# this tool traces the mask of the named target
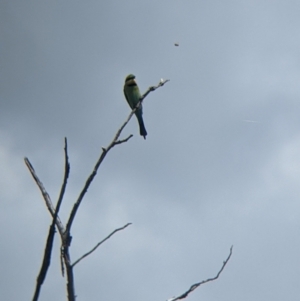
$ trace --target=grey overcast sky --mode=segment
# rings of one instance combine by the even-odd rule
[[[77,300],[104,300],[143,301],[164,300],[182,293],[196,282],[215,276],[229,252],[230,246],[234,245],[232,258],[218,280],[197,289],[187,300],[260,301],[300,300],[299,278],[300,254],[299,230],[300,222],[300,2],[292,0],[215,0],[211,1],[197,0],[109,0],[60,0],[42,1],[0,0],[0,301],[31,300],[37,274],[40,267],[46,234],[51,221],[41,196],[23,161],[25,155],[29,158],[53,200],[57,199],[63,175],[63,138],[68,137],[71,174],[60,217],[65,222],[71,207],[101,152],[101,147],[108,144],[130,111],[123,94],[124,79],[129,72],[134,74],[142,92],[162,78],[169,78],[170,82],[147,97],[144,104],[144,120],[148,132],[147,141],[139,136],[137,122],[134,117],[122,134],[123,139],[132,133],[134,137],[127,143],[113,149],[106,159],[87,194],[74,223],[71,256],[74,261],[116,228],[132,222],[132,226],[117,234],[75,268]],[[59,239],[57,235],[50,272],[41,292],[41,301],[66,300],[65,280],[60,276],[59,257]]]

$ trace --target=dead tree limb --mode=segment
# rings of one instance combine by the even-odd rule
[[[39,179],[33,167],[28,158],[25,157],[24,159],[25,163],[41,192],[45,201],[47,207],[52,217],[53,218],[55,210],[52,203],[51,199],[43,184]],[[65,231],[64,227],[59,217],[57,215],[56,220],[56,225],[60,233],[62,236]]]
[[[45,279],[51,262],[51,258],[53,243],[55,232],[55,227],[58,214],[65,190],[67,184],[67,180],[69,175],[70,167],[68,160],[67,147],[67,140],[65,137],[65,149],[64,147],[65,155],[65,169],[63,182],[61,190],[52,220],[52,223],[50,227],[46,243],[43,259],[42,265],[39,274],[37,278],[37,282],[33,298],[32,300],[34,301],[38,300],[41,287]],[[33,169],[33,168],[28,159],[24,162]],[[49,195],[43,187],[43,191],[45,196],[49,196]],[[39,179],[38,178],[35,173],[35,179]],[[40,184],[41,182],[38,180]]]
[[[189,294],[201,285],[205,283],[213,281],[217,279],[220,275],[224,269],[230,258],[231,258],[233,246],[231,246],[230,251],[230,252],[227,258],[223,263],[222,267],[221,268],[215,277],[209,278],[198,283],[193,284],[186,292],[177,297],[174,297],[167,300],[169,301],[174,301],[186,298]]]
[[[93,171],[87,179],[85,184],[80,194],[71,211],[71,212],[65,228],[58,215],[65,191],[70,170],[70,166],[68,158],[67,147],[67,140],[65,137],[65,173],[57,204],[55,210],[50,197],[36,173],[28,158],[24,158],[26,165],[39,188],[42,194],[49,212],[52,217],[52,223],[50,227],[45,250],[42,267],[39,275],[37,281],[38,282],[33,300],[38,301],[39,292],[42,284],[46,276],[47,271],[50,264],[51,253],[55,231],[55,225],[57,226],[62,240],[61,251],[61,263],[62,273],[64,276],[64,268],[66,269],[67,279],[67,283],[68,301],[75,301],[75,293],[73,267],[76,264],[91,253],[115,233],[127,227],[131,223],[129,223],[122,228],[117,229],[102,241],[93,249],[78,260],[72,265],[69,249],[72,240],[71,229],[74,219],[81,203],[90,185],[97,173],[98,169],[109,151],[116,145],[118,145],[126,142],[134,135],[130,135],[124,139],[119,139],[121,133],[135,112],[142,103],[145,97],[151,92],[164,85],[164,84],[170,80],[161,80],[157,86],[152,86],[142,95],[140,100],[136,107],[131,112],[126,120],[117,132],[110,144],[106,148],[102,148],[102,152],[94,167]]]
[[[89,255],[93,252],[103,243],[107,240],[117,232],[123,230],[127,227],[133,223],[127,223],[126,225],[120,228],[118,228],[116,229],[105,238],[101,241],[93,248],[88,252],[86,253],[78,259],[72,264],[72,268],[73,267],[83,259]]]

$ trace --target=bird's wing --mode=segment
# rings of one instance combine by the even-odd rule
[[[126,86],[124,86],[123,93],[124,91],[124,95],[128,103],[129,103],[127,94],[126,93]]]

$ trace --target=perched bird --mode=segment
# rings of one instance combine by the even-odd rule
[[[131,74],[130,74],[126,77],[124,87],[124,94],[127,101],[132,110],[133,109],[137,106],[141,97],[140,91],[135,80],[135,75]],[[142,115],[143,115],[143,111],[142,106],[141,104],[138,109],[134,112],[137,118],[139,124],[140,134],[142,136],[146,139],[147,132],[145,128]]]

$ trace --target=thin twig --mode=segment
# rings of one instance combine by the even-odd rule
[[[233,246],[231,246],[229,255],[225,261],[224,261],[222,266],[221,268],[215,277],[204,280],[198,283],[192,285],[189,290],[188,290],[184,293],[177,297],[175,297],[168,300],[173,301],[174,301],[186,298],[189,294],[201,285],[208,282],[216,280],[220,275],[224,269],[230,258],[232,254],[232,252]]]
[[[97,173],[99,167],[109,151],[116,145],[127,141],[133,136],[130,136],[127,138],[123,140],[118,140],[121,133],[135,112],[141,104],[146,96],[151,92],[162,86],[167,82],[170,80],[161,80],[157,86],[153,86],[149,88],[148,89],[142,96],[139,102],[129,115],[127,119],[117,132],[111,143],[106,148],[102,148],[102,153],[99,158],[92,172],[88,178],[78,198],[73,207],[67,223],[66,229],[66,233],[69,234],[73,222],[78,209],[82,201],[84,196]]]
[[[95,247],[88,252],[86,253],[73,263],[72,266],[73,267],[83,259],[89,255],[93,252],[103,243],[107,240],[113,235],[117,232],[122,230],[126,228],[127,227],[133,223],[127,223],[126,225],[120,228],[116,229],[111,233],[104,239],[98,243]]]
[[[55,210],[54,216],[58,214],[60,208],[64,195],[67,184],[67,182],[70,172],[70,165],[69,161],[68,152],[67,138],[65,136],[65,145],[64,149],[65,157],[65,169],[63,183],[60,192],[57,204]]]
[[[120,140],[116,141],[115,144],[115,145],[124,143],[128,141],[129,139],[133,137],[132,133],[131,136],[130,134],[127,138]]]

